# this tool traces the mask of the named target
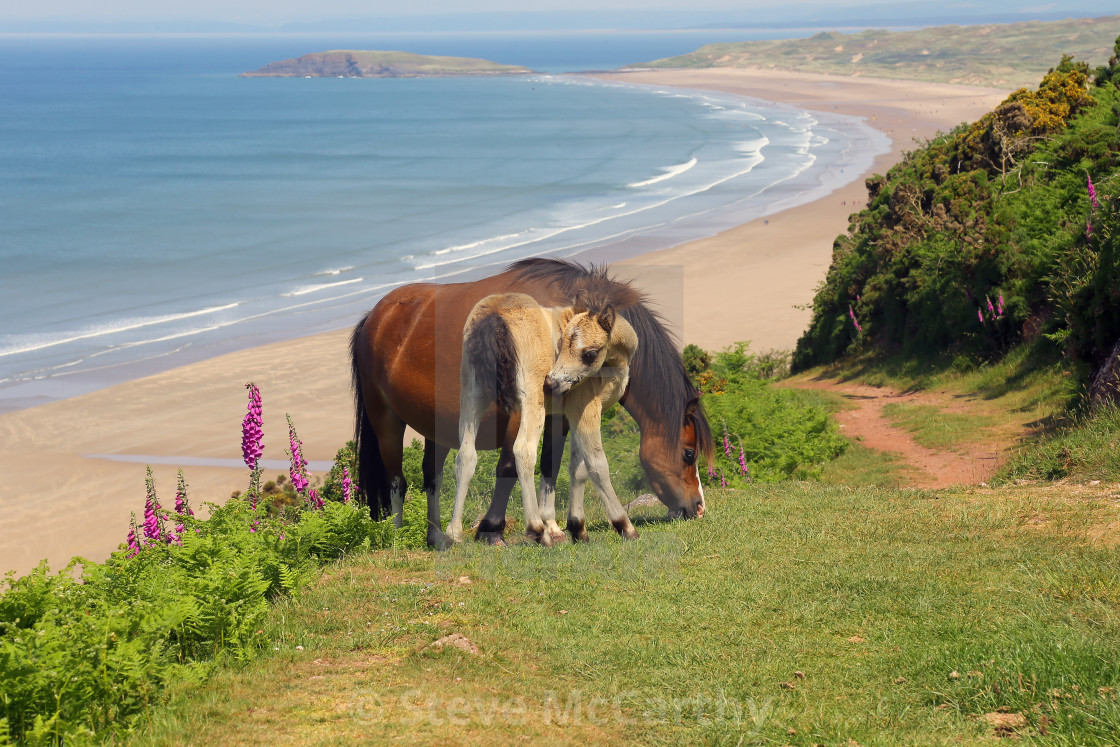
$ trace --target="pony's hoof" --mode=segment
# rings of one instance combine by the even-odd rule
[[[546,545],[551,546],[557,544],[561,544],[567,541],[567,536],[562,530],[557,527],[555,528],[549,528],[544,534],[549,537],[549,541]]]
[[[452,538],[445,534],[439,533],[440,534],[429,535],[427,538],[427,544],[434,549],[440,551],[444,551],[449,549],[457,543]]]
[[[584,543],[589,542],[589,536],[586,529],[581,528],[578,532],[572,531],[572,540],[577,543],[582,542]]]
[[[492,546],[505,546],[504,536],[502,532],[485,532],[479,531],[476,535],[476,540]]]
[[[527,537],[533,541],[546,546],[550,546],[550,540],[542,525],[541,529],[527,528],[526,533]]]
[[[628,540],[637,540],[639,537],[639,533],[632,526],[628,530],[622,533],[622,538]]]
[[[616,530],[623,539],[631,540],[638,539],[639,535],[631,523],[627,518],[624,517],[612,523]]]

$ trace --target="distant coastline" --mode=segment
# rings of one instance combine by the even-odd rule
[[[241,77],[335,77],[382,78],[528,75],[534,73],[529,68],[498,63],[483,59],[445,56],[434,56],[394,51],[358,50],[331,50],[270,63],[254,71],[242,73]]]

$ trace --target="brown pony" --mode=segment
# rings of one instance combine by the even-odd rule
[[[406,487],[402,467],[403,441],[406,424],[425,436],[424,485],[428,501],[429,543],[440,540],[439,491],[443,465],[449,449],[458,447],[462,338],[465,321],[478,300],[496,293],[521,292],[545,306],[571,305],[580,292],[606,299],[633,328],[640,342],[630,366],[630,384],[620,402],[641,428],[640,461],[657,497],[668,507],[670,517],[702,517],[705,507],[697,466],[700,455],[711,459],[713,444],[710,428],[675,342],[641,292],[610,277],[604,268],[590,268],[554,259],[526,259],[512,265],[503,273],[471,282],[448,284],[418,283],[395,289],[384,297],[355,327],[351,343],[360,485],[375,519],[391,512],[399,525]],[[476,449],[501,449],[493,501],[478,528],[478,538],[493,542],[502,540],[507,502],[517,476],[513,447],[519,428],[518,416],[506,413],[495,403],[488,408],[476,434]],[[555,484],[568,427],[561,416],[549,416],[545,426],[545,442],[540,465],[542,480]],[[584,528],[568,526],[575,536]]]

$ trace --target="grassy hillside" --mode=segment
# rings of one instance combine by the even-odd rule
[[[1115,84],[1117,57],[1096,72],[1094,86],[1087,65],[1066,59],[1043,79],[1038,91],[1020,90],[980,121],[960,127],[909,154],[886,174],[868,180],[868,207],[852,216],[848,232],[836,240],[832,264],[814,299],[810,326],[798,343],[794,365],[803,367],[836,360],[839,356],[875,352],[924,357],[947,356],[965,362],[995,359],[1022,342],[1032,343],[1043,356],[1048,350],[1065,355],[1082,385],[1104,363],[1120,336],[1120,241],[1117,216],[1120,185],[1120,93]]]
[[[1120,725],[1120,552],[1107,527],[1120,518],[1116,505],[1086,490],[1076,498],[1020,488],[920,492],[789,483],[709,492],[709,513],[700,521],[670,523],[637,516],[642,540],[624,544],[600,521],[586,546],[488,548],[468,543],[446,554],[383,552],[346,559],[294,600],[281,602],[260,633],[266,650],[252,666],[223,668],[203,687],[186,685],[144,719],[133,744],[174,744],[187,734],[200,743],[252,744],[299,743],[507,744],[519,740],[565,744],[916,745],[989,743],[994,736],[1018,736],[1034,744],[1113,744]],[[433,645],[449,636],[460,645]]]
[[[846,75],[859,75],[1003,87],[1034,86],[1054,61],[1066,54],[1101,65],[1108,57],[1114,40],[1120,32],[1120,15],[1101,18],[979,26],[941,26],[906,32],[875,30],[849,34],[827,32],[805,39],[710,44],[690,54],[640,64],[632,67],[696,68],[719,67],[758,67]]]

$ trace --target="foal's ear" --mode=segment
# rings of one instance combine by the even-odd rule
[[[615,311],[612,304],[607,304],[599,311],[597,318],[599,324],[605,332],[610,333],[615,323]]]

